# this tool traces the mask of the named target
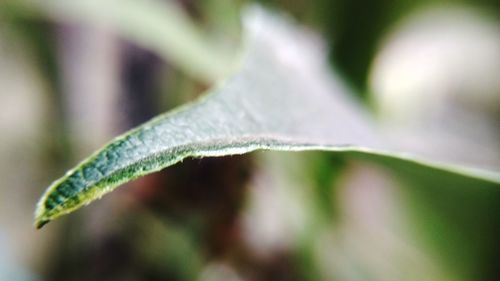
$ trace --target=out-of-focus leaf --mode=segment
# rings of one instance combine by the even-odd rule
[[[496,174],[420,161],[412,157],[390,152],[390,147],[385,145],[372,129],[371,125],[364,117],[361,110],[348,100],[345,94],[346,89],[329,75],[322,50],[318,46],[314,36],[292,25],[286,20],[255,8],[247,13],[246,27],[249,32],[247,55],[239,72],[212,90],[202,99],[160,116],[119,137],[84,161],[50,186],[39,202],[36,214],[36,224],[39,228],[51,220],[73,211],[111,191],[119,185],[174,164],[187,157],[220,156],[247,153],[258,149],[292,151],[317,150],[342,152],[351,156],[382,163],[398,172],[409,172],[425,181],[437,180],[446,184],[460,183],[472,187],[499,187],[500,176]]]
[[[174,1],[146,0],[142,1],[126,0],[75,0],[71,1],[61,0],[22,0],[15,4],[30,12],[30,16],[36,15],[48,18],[57,22],[66,22],[91,25],[102,24],[117,34],[156,53],[170,61],[192,76],[203,81],[210,83],[226,76],[231,69],[231,65],[233,61],[231,53],[216,47],[206,38],[202,32]]]

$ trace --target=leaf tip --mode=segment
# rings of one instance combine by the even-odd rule
[[[45,225],[51,221],[47,219],[42,219],[40,220],[36,219],[34,225],[36,229],[40,229]]]
[[[49,219],[44,205],[43,203],[44,199],[43,197],[38,203],[36,209],[34,219],[34,225],[36,229],[40,229],[46,224],[51,221],[50,217]]]

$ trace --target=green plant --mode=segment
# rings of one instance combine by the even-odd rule
[[[245,153],[260,149],[267,150],[297,151],[312,150],[332,151],[350,157],[381,163],[401,175],[436,186],[452,184],[466,188],[496,189],[500,183],[500,174],[446,164],[441,164],[397,151],[383,136],[377,135],[374,127],[361,110],[345,96],[346,88],[330,74],[323,62],[326,61],[320,49],[311,42],[310,35],[287,20],[254,7],[246,13],[246,48],[238,71],[212,89],[208,94],[197,101],[160,116],[119,137],[84,161],[50,186],[39,202],[36,214],[36,226],[40,227],[59,216],[69,213],[111,191],[119,185],[174,164],[187,157],[221,156]],[[154,34],[164,31],[161,27],[167,24],[155,21],[134,22],[157,27],[149,38],[137,36],[136,25],[127,23],[129,14],[124,11],[117,13],[92,12],[102,6],[85,5],[84,12],[74,6],[55,1],[57,10],[76,13],[72,18],[87,18],[96,14],[111,22],[118,31],[129,35],[131,39],[156,47],[165,45],[166,50],[176,50],[178,33],[164,32],[163,37],[166,41],[156,42]],[[204,47],[187,51],[206,58]],[[200,72],[192,72],[196,75],[208,76],[209,65]],[[192,45],[194,40],[187,40],[186,45]],[[181,65],[193,65],[180,60]],[[183,33],[192,34],[186,28]]]
[[[0,207],[0,247],[4,253],[0,268],[0,278],[14,279],[91,280],[495,280],[498,275],[500,214],[500,166],[498,116],[498,63],[500,30],[493,11],[480,10],[480,5],[498,6],[486,0],[465,1],[472,5],[435,5],[441,0],[359,3],[347,0],[205,0],[0,0],[0,127],[4,135],[0,144]],[[34,224],[38,228],[115,190],[115,194],[40,231],[32,231],[33,207],[45,184],[117,133],[143,124],[111,141],[50,185],[37,204]],[[264,1],[266,6],[245,4]],[[128,181],[127,189],[115,189]],[[136,181],[131,180],[161,170]]]

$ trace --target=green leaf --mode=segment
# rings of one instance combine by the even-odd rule
[[[172,165],[187,157],[221,156],[246,153],[256,150],[272,150],[293,151],[316,150],[333,151],[383,164],[403,174],[410,173],[427,181],[456,182],[470,186],[500,186],[499,174],[418,160],[412,156],[389,152],[391,146],[375,133],[373,126],[354,103],[347,98],[346,89],[328,72],[323,51],[313,35],[294,26],[285,19],[274,16],[255,8],[247,13],[248,50],[238,73],[214,88],[203,98],[160,116],[119,137],[68,172],[49,187],[39,202],[36,212],[36,226],[40,227],[58,217],[71,212],[111,191],[121,184]]]

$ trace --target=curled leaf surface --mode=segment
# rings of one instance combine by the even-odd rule
[[[248,31],[247,51],[242,61],[240,70],[227,80],[220,83],[199,100],[162,115],[115,139],[50,185],[38,203],[34,222],[38,228],[56,218],[73,211],[99,198],[124,183],[174,164],[187,157],[220,156],[247,153],[258,149],[290,151],[318,150],[342,152],[349,156],[375,161],[406,174],[410,173],[422,177],[437,177],[442,182],[495,186],[500,185],[500,176],[497,174],[423,161],[391,151],[390,147],[376,133],[372,125],[360,109],[346,95],[347,90],[329,73],[321,47],[313,35],[293,25],[287,20],[258,9],[251,9],[246,16],[246,27]]]

